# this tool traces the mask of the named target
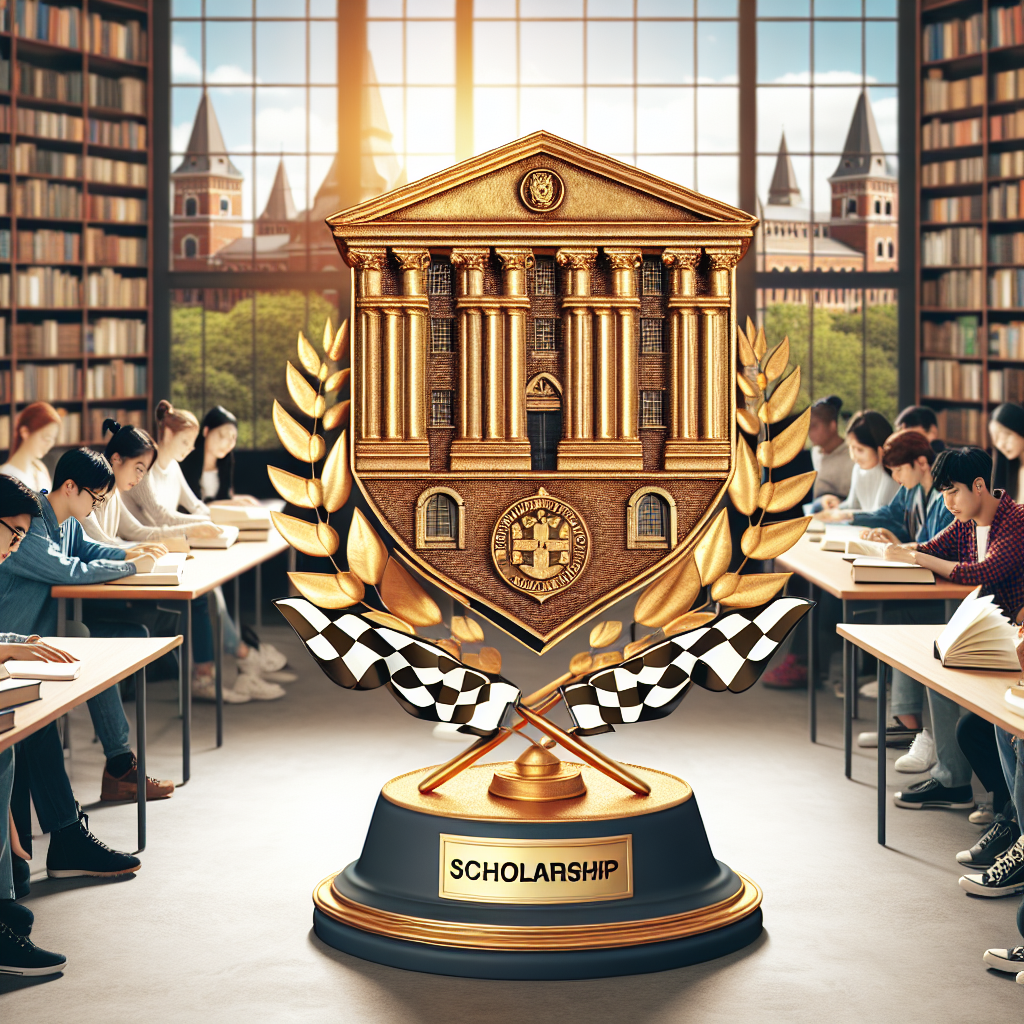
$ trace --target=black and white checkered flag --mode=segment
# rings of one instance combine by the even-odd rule
[[[705,626],[666,639],[625,662],[597,672],[560,688],[578,733],[585,736],[612,731],[614,725],[661,719],[674,711],[693,683],[710,690],[741,692],[756,683],[774,652],[812,605],[811,601],[781,596],[758,608],[726,610]]]
[[[374,623],[349,612],[332,621],[323,611],[302,598],[288,598],[274,602],[327,676],[340,687],[363,690],[386,686],[405,711],[420,720],[457,724],[461,732],[481,736],[494,734],[510,706],[517,704],[521,691],[500,677],[460,664],[443,649],[427,641]]]

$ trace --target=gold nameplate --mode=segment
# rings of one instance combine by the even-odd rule
[[[527,840],[491,839],[440,834],[440,898],[510,904],[531,904],[588,902],[627,898],[633,896],[631,835],[579,840]]]

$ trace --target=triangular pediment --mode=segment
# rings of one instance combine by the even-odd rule
[[[375,222],[504,223],[616,222],[635,223],[715,223],[750,229],[757,223],[757,218],[732,206],[541,130],[326,218],[337,234],[345,234],[345,227]],[[559,176],[565,191],[557,208],[543,212],[529,209],[520,198],[520,182],[531,170],[549,169]]]

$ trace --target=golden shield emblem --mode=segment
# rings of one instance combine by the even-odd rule
[[[532,170],[523,177],[520,184],[520,196],[525,205],[534,212],[547,212],[555,209],[561,204],[564,194],[564,184],[558,174],[547,168]]]

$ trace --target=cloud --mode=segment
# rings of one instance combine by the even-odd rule
[[[188,52],[186,47],[180,44],[172,44],[172,81],[201,81],[202,76],[200,63]]]

